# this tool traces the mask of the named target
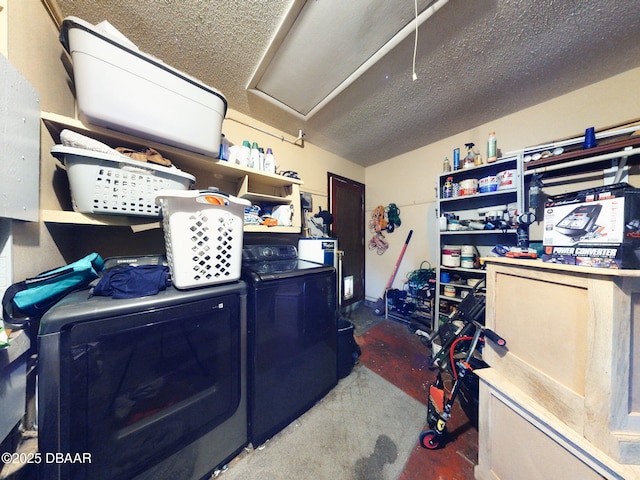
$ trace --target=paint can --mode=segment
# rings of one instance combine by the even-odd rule
[[[496,176],[486,176],[488,177],[481,178],[478,183],[479,193],[484,193],[493,192],[497,190],[497,180]]]
[[[471,287],[474,287],[482,280],[478,278],[470,278],[468,279],[467,280],[467,285]]]
[[[444,245],[442,251],[442,260],[441,265],[448,267],[460,267],[460,252],[461,254],[460,246],[448,245]]]
[[[461,245],[460,266],[463,268],[474,268],[475,264],[475,247],[472,245]]]
[[[468,179],[460,182],[460,196],[471,195],[476,194],[478,189],[478,179]]]
[[[451,307],[448,301],[446,300],[440,300],[439,305],[439,312],[444,314],[448,314],[450,313]]]
[[[456,295],[456,290],[455,286],[449,285],[445,285],[443,291],[444,296],[451,297],[455,297]]]
[[[514,184],[516,171],[515,169],[510,169],[512,170],[507,170],[500,172],[496,175],[497,181],[497,190],[503,190],[508,189],[515,188],[515,182]]]

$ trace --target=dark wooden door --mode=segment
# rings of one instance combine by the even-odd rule
[[[355,181],[328,172],[329,189],[329,207],[334,219],[331,230],[332,236],[338,239],[338,249],[344,252],[342,260],[342,276],[341,281],[342,303],[343,308],[356,303],[364,301],[365,283],[364,269],[365,255],[364,215],[365,195],[365,185]]]

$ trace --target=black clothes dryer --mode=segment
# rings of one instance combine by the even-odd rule
[[[89,290],[71,293],[42,317],[38,338],[39,350],[38,383],[39,452],[42,456],[39,478],[50,480],[108,480],[119,479],[152,480],[200,480],[247,446],[246,370],[246,284],[239,281],[218,286],[179,291],[171,287],[152,296],[117,300],[107,297],[91,296]],[[72,462],[54,461],[58,458],[80,460]]]

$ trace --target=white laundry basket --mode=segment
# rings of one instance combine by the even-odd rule
[[[176,168],[171,168],[130,159],[126,156],[106,153],[61,145],[55,145],[51,150],[52,155],[65,164],[70,186],[73,210],[78,212],[96,214],[100,213],[133,216],[160,217],[160,210],[155,201],[156,192],[164,189],[186,190],[195,183],[195,177]]]
[[[171,271],[173,285],[180,290],[239,280],[240,276],[243,244],[244,209],[250,205],[249,201],[221,193],[215,189],[186,191],[168,190],[157,192],[156,201],[161,207],[167,259]]]

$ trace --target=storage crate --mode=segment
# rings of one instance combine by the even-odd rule
[[[244,208],[250,205],[249,201],[220,193],[215,190],[188,191],[167,190],[156,193],[156,201],[162,208],[164,234],[167,258],[171,272],[173,285],[179,289],[185,289],[238,280],[240,276],[243,242]]]
[[[103,153],[72,147],[57,145],[51,148],[52,155],[61,160],[66,168],[70,185],[73,209],[82,213],[97,213],[155,217],[160,217],[160,209],[155,200],[156,192],[165,189],[186,190],[195,183],[195,177],[176,168],[170,168],[134,160],[124,156]]]
[[[90,123],[212,157],[217,158],[219,154],[222,124],[227,110],[227,101],[221,92],[141,51],[106,21],[94,25],[75,17],[66,17],[61,25],[60,40],[72,59],[74,80],[78,109]]]

